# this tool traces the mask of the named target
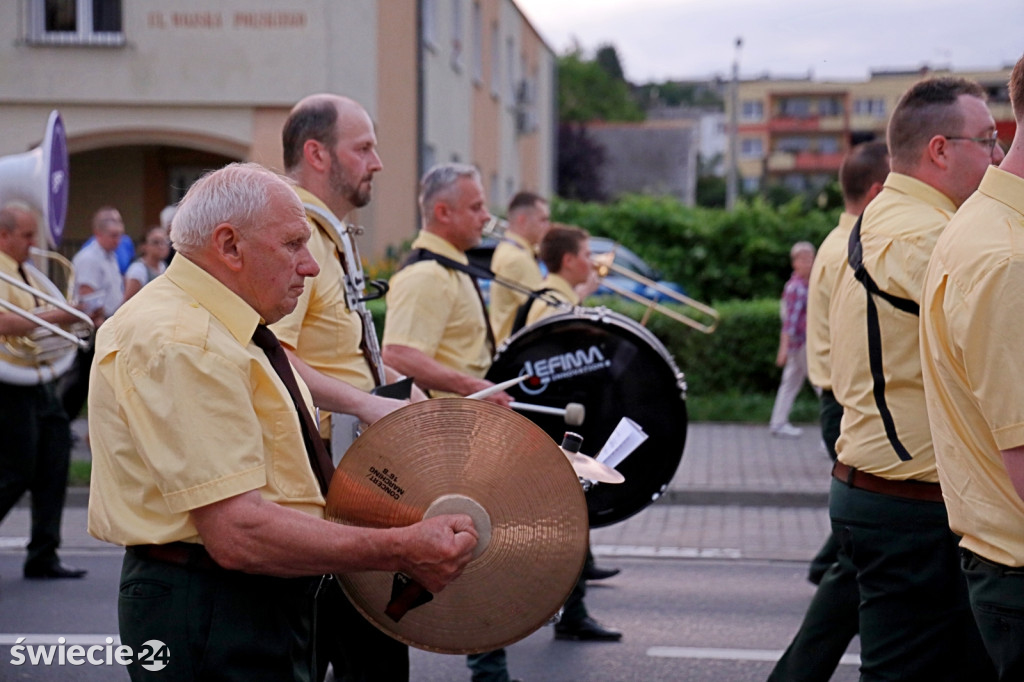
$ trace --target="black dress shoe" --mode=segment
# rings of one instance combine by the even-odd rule
[[[580,621],[571,623],[560,622],[555,625],[555,638],[564,640],[585,641],[619,641],[622,636],[622,632],[612,629],[606,628],[591,618],[587,617]]]
[[[595,580],[601,580],[610,578],[620,573],[620,568],[600,568],[593,564],[589,564],[585,569],[583,573],[583,578],[588,581]]]
[[[82,578],[87,574],[87,570],[71,567],[59,562],[41,567],[31,566],[25,566],[24,571],[24,577],[32,579],[55,579]]]

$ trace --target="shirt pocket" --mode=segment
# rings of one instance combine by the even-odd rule
[[[293,408],[280,408],[267,415],[266,421],[270,426],[264,433],[265,456],[270,460],[266,469],[270,472],[268,482],[271,492],[293,501],[308,501],[318,499],[320,495],[319,486],[312,471],[297,413]]]

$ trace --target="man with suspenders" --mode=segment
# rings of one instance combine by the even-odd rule
[[[829,309],[832,389],[843,411],[830,497],[831,524],[842,549],[855,565],[860,598],[861,680],[986,680],[995,677],[968,605],[966,586],[958,567],[957,540],[950,531],[937,475],[922,382],[917,308],[932,247],[957,208],[977,187],[989,165],[1002,159],[1001,149],[977,142],[994,134],[996,125],[987,107],[984,90],[974,82],[957,78],[937,78],[918,82],[899,99],[887,127],[891,170],[879,195],[870,203],[850,235],[849,264],[837,281]]]

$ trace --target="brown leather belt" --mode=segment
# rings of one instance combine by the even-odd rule
[[[850,487],[901,498],[932,502],[944,502],[939,483],[910,480],[891,480],[861,471],[837,461],[833,465],[832,476]]]
[[[127,550],[136,556],[142,558],[194,569],[207,570],[225,570],[213,560],[203,545],[195,543],[176,542],[162,545],[137,545],[128,547]]]

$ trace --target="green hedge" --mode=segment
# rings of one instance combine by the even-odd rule
[[[717,329],[712,334],[704,334],[657,312],[650,316],[647,326],[664,345],[686,377],[690,396],[730,394],[774,397],[782,371],[773,364],[777,353],[780,329],[778,298],[762,298],[752,301],[732,301],[716,305],[720,318]],[[643,317],[644,306],[612,297],[587,300],[588,305],[603,305],[638,321]],[[369,303],[379,333],[383,328],[384,316],[383,300]],[[686,314],[692,312],[684,307],[671,304],[671,308]]]
[[[749,300],[766,297],[777,298],[790,274],[789,250],[796,241],[810,241],[817,246],[837,223],[838,211],[807,211],[799,198],[779,207],[773,207],[757,197],[752,202],[740,202],[734,211],[684,206],[675,199],[632,195],[610,204],[602,204],[555,200],[552,206],[552,220],[578,225],[594,235],[614,239],[635,252],[660,271],[665,279],[681,284],[692,297],[704,301]]]

